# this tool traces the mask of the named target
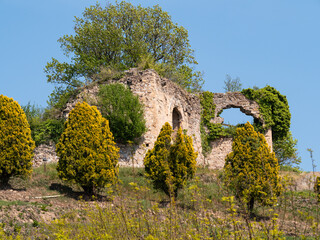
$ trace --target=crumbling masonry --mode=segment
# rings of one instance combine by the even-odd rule
[[[205,158],[202,153],[200,128],[201,110],[200,99],[195,95],[187,92],[171,81],[160,77],[155,71],[151,70],[140,71],[136,69],[127,70],[126,76],[118,81],[128,86],[134,94],[138,95],[141,102],[145,107],[145,116],[147,131],[141,138],[138,144],[134,146],[120,145],[120,165],[131,165],[132,163],[136,166],[142,167],[144,157],[148,149],[152,149],[161,128],[165,122],[169,122],[175,129],[182,127],[193,139],[194,149],[198,152],[198,156],[197,160],[199,165],[206,165],[210,168],[215,169],[221,169],[224,165],[224,160],[227,154],[231,152],[232,138],[222,138],[215,141],[211,142],[212,150]],[[215,93],[213,101],[216,106],[215,118],[211,120],[216,123],[223,123],[223,119],[216,115],[224,109],[233,108],[239,108],[244,114],[249,115],[258,120],[264,125],[264,121],[260,114],[258,104],[254,101],[248,99],[238,91],[235,93]],[[74,100],[68,102],[67,107],[63,113],[66,118],[77,102],[82,101],[86,101],[93,105],[97,101],[96,97],[99,89],[97,85],[87,86]],[[268,144],[272,149],[272,141],[271,128],[265,134]]]

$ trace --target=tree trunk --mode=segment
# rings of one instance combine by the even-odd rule
[[[10,176],[6,174],[4,174],[0,176],[0,189],[6,189],[10,188],[9,182]]]
[[[91,185],[87,186],[82,186],[82,187],[84,190],[85,194],[91,198],[91,197],[95,195],[94,186],[89,186]]]
[[[252,213],[254,205],[254,197],[251,197],[249,202],[248,203],[248,209],[250,213]]]

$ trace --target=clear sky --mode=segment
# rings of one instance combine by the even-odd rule
[[[319,102],[320,88],[320,0],[213,0],[149,0],[139,1],[131,0],[132,4],[141,4],[146,7],[158,4],[172,16],[173,21],[186,28],[189,32],[189,38],[199,64],[196,69],[204,72],[205,85],[204,90],[215,92],[223,92],[224,81],[227,73],[234,78],[239,76],[244,88],[255,86],[262,87],[268,84],[274,87],[287,97],[292,115],[291,128],[294,138],[298,138],[298,148],[302,161],[301,167],[305,170],[311,170],[312,166],[307,148],[313,148],[318,172],[320,168],[320,130],[319,126],[320,112]],[[47,62],[53,57],[61,61],[65,61],[57,39],[64,35],[73,33],[74,16],[80,16],[85,8],[98,2],[89,0],[53,0],[49,1],[37,0],[0,0],[0,93],[13,98],[23,105],[29,102],[45,107],[48,96],[54,87],[47,83],[43,69]],[[227,122],[234,122],[236,114],[224,114]],[[97,1],[104,5],[106,1]],[[240,118],[240,122],[247,118]]]

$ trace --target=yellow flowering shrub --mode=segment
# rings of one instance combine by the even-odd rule
[[[68,118],[65,124],[65,128],[57,145],[57,153],[59,157],[59,161],[57,167],[58,175],[61,179],[77,183],[81,186],[88,195],[95,194],[108,183],[113,181],[118,174],[118,168],[119,150],[113,140],[113,136],[110,130],[108,120],[102,117],[100,112],[94,106],[92,107],[85,103],[78,103],[70,113]]]
[[[194,150],[193,145],[192,138],[182,133],[182,129],[178,129],[177,135],[173,144],[171,142],[172,128],[169,123],[165,123],[161,130],[152,150],[148,150],[144,160],[146,174],[153,182],[154,187],[163,191],[169,196],[177,198],[178,190],[182,188],[186,185],[187,179],[190,179],[194,177],[196,169],[196,162],[197,154]]]
[[[250,212],[253,210],[254,203],[257,201],[263,205],[271,205],[277,201],[276,197],[281,193],[282,189],[280,182],[278,161],[273,152],[271,152],[263,134],[255,131],[253,126],[248,121],[245,126],[237,129],[232,146],[232,152],[227,155],[224,169],[226,185],[230,187],[234,192],[237,198],[246,203]]]
[[[317,199],[319,203],[320,201],[320,177],[316,177],[314,186],[314,190],[317,195]]]
[[[19,175],[20,176],[29,176],[32,172],[32,163],[33,151],[35,147],[35,144],[31,137],[31,131],[25,114],[19,104],[11,98],[1,95],[0,96],[0,184],[3,187],[7,186],[10,177]]]

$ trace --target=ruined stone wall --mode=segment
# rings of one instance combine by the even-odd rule
[[[46,158],[47,162],[56,162],[58,161],[58,157],[56,155],[56,151],[55,153],[56,147],[55,149],[55,144],[45,145],[47,144],[41,144],[34,149],[33,166],[36,167],[40,166],[43,162],[44,158],[45,160]]]
[[[115,81],[109,81],[104,84],[115,82],[121,83],[129,87],[133,93],[139,97],[140,101],[144,106],[147,131],[139,140],[138,144],[133,146],[125,145],[118,145],[120,148],[120,165],[134,165],[138,167],[142,167],[144,157],[148,149],[152,149],[162,126],[168,121],[175,128],[181,126],[193,139],[194,148],[198,153],[197,163],[201,165],[206,165],[210,168],[217,169],[223,169],[225,158],[232,150],[232,138],[222,138],[215,141],[211,142],[212,150],[205,158],[202,153],[200,128],[201,114],[201,109],[200,100],[196,95],[189,93],[168,79],[162,78],[153,70],[140,71],[136,69],[130,69],[122,79]],[[215,118],[211,120],[216,123],[223,123],[223,118],[217,116],[223,109],[233,108],[239,108],[244,114],[252,116],[263,124],[264,122],[259,111],[259,105],[254,101],[248,99],[239,92],[230,93],[214,93],[214,97],[213,101],[216,105]],[[86,87],[72,100],[68,104],[62,115],[66,118],[77,102],[85,101],[92,105],[97,105],[97,96],[99,89],[98,84],[93,84]],[[265,135],[268,143],[272,150],[272,133],[270,128]]]
[[[205,157],[207,166],[211,169],[222,169],[224,166],[226,156],[232,151],[232,145],[233,139],[229,137],[227,138],[221,138],[211,142],[210,145],[212,149],[210,153]]]
[[[224,109],[239,108],[241,112],[254,118],[259,120],[265,126],[265,122],[262,117],[259,110],[259,105],[255,101],[248,99],[242,94],[239,92],[228,92],[226,93],[214,93],[214,97],[213,101],[216,106],[215,113],[215,117],[212,121],[215,123],[223,123],[224,119],[218,116]],[[205,157],[205,161],[210,168],[215,169],[219,169],[223,168],[225,161],[226,156],[232,151],[232,138],[221,138],[211,142],[212,151]],[[267,142],[272,152],[272,132],[271,128],[266,131],[265,136]]]
[[[195,150],[199,152],[198,162],[203,164],[203,160],[200,135],[200,116],[201,110],[199,98],[194,95],[189,93],[168,79],[162,78],[153,70],[138,71],[137,69],[132,69],[127,72],[125,77],[117,81],[110,81],[106,83],[117,82],[128,86],[134,94],[138,96],[141,102],[144,106],[144,111],[146,123],[147,131],[139,140],[139,144],[131,146],[127,145],[118,145],[120,148],[120,165],[131,165],[133,160],[135,165],[142,167],[144,157],[148,149],[152,149],[163,125],[167,122],[172,126],[177,124],[187,131],[188,135],[192,136]],[[73,109],[77,102],[85,101],[92,105],[97,105],[97,94],[99,90],[97,85],[85,87],[76,98],[68,103],[66,108],[63,112],[63,116],[67,118],[70,111]],[[173,115],[178,116],[178,118],[173,119]]]
[[[238,92],[228,92],[226,93],[214,93],[214,98],[213,100],[216,106],[215,116],[216,118],[218,114],[225,109],[235,108],[239,108],[241,112],[242,112],[247,115],[249,115],[256,119],[260,120],[263,125],[264,121],[261,117],[259,109],[259,106],[256,102],[245,97],[242,93]]]
[[[199,98],[194,95],[187,92],[171,81],[160,77],[154,70],[139,71],[136,69],[132,69],[122,81],[122,82],[130,87],[133,93],[139,96],[140,101],[144,104],[145,110],[145,115],[147,131],[142,138],[139,146],[136,146],[134,158],[138,166],[143,166],[143,159],[147,150],[152,149],[161,129],[165,122],[169,122],[171,126],[175,125],[173,117],[174,111],[179,117],[178,122],[181,127],[186,130],[188,135],[192,136],[195,150],[199,152],[198,162],[203,163],[200,133],[200,116],[201,110]],[[127,162],[123,158],[121,162]],[[124,147],[122,151],[126,150]]]

